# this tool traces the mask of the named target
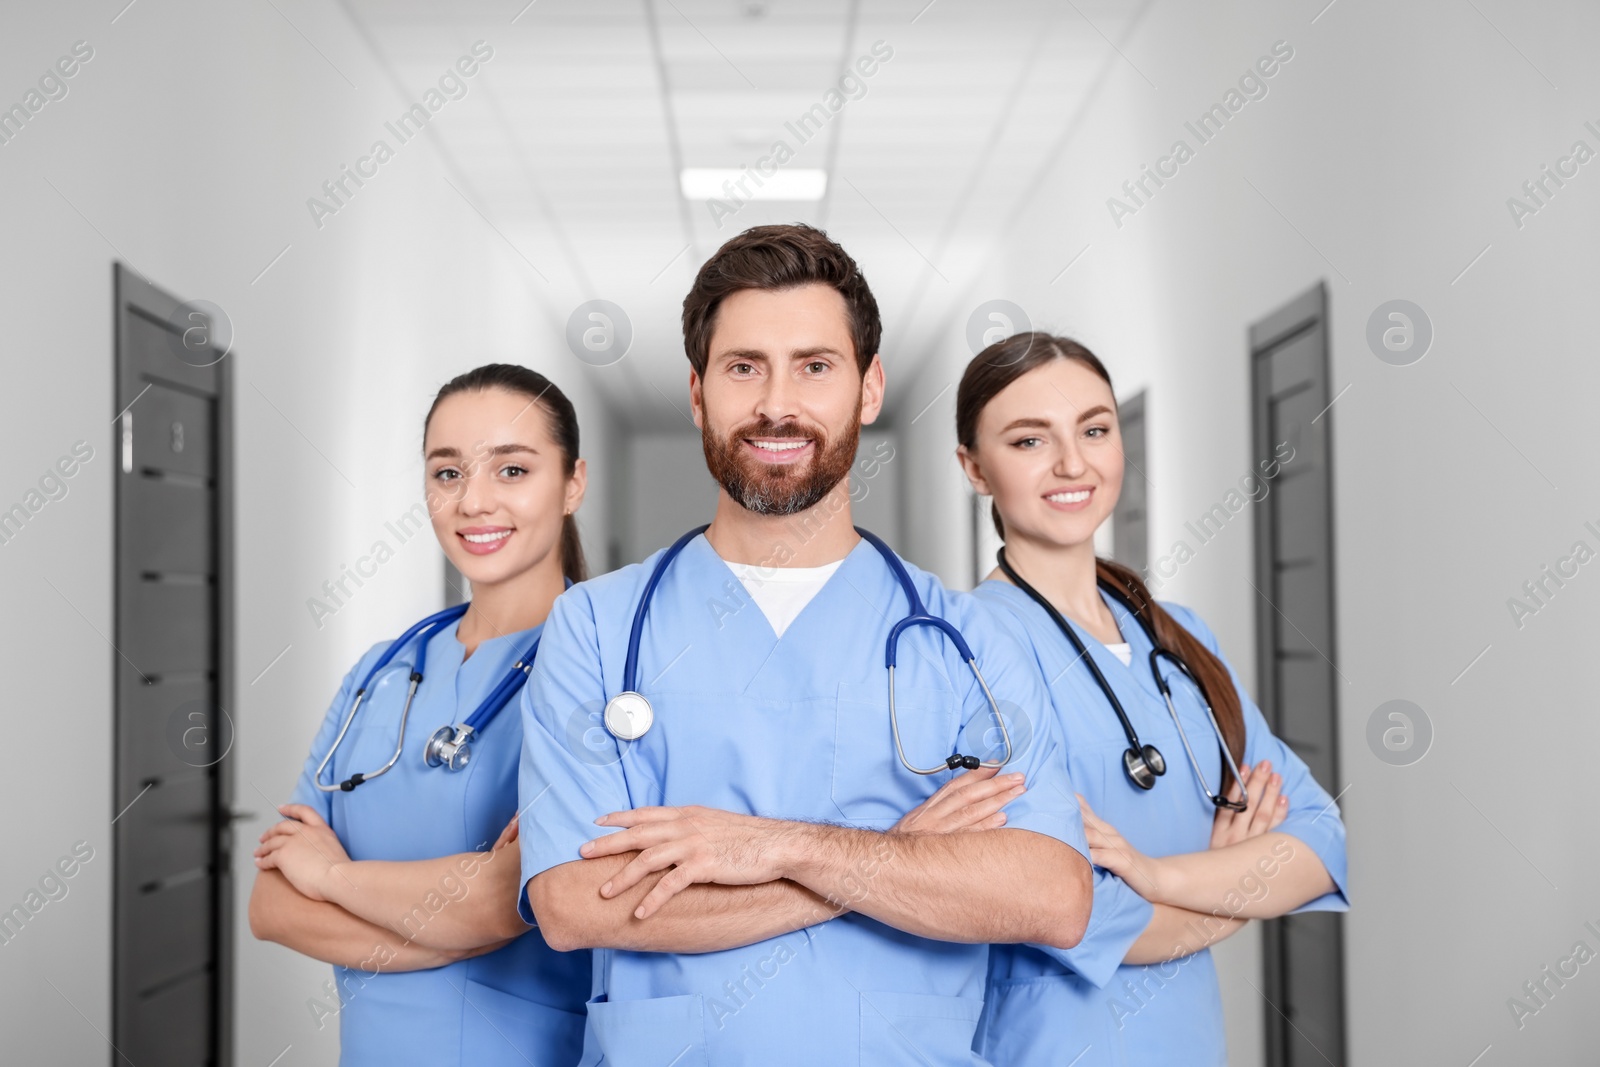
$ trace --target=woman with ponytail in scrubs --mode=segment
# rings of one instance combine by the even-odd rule
[[[1192,610],[1155,601],[1136,572],[1094,555],[1094,532],[1112,514],[1125,472],[1114,395],[1107,369],[1087,348],[1064,338],[1029,332],[992,345],[971,361],[960,383],[957,402],[958,455],[975,490],[993,499],[993,519],[1004,544],[996,568],[976,591],[1031,645],[1050,690],[1095,866],[1094,905],[1082,943],[1066,951],[1022,945],[994,945],[977,1050],[997,1065],[1221,1065],[1228,1062],[1217,976],[1208,948],[1254,918],[1347,907],[1344,829],[1337,806],[1297,755],[1275,736],[1225,660],[1215,635]],[[1168,685],[1182,735],[1159,686]],[[1125,728],[1106,690],[1128,718]],[[1249,803],[1240,803],[1241,776]]]
[[[342,1067],[366,1065],[569,1065],[578,1062],[592,974],[588,951],[557,953],[518,916],[517,772],[522,734],[514,693],[471,739],[471,756],[464,766],[431,765],[424,752],[436,729],[465,721],[497,687],[521,686],[519,664],[565,586],[586,576],[574,515],[585,493],[586,475],[573,405],[543,374],[499,363],[463,374],[441,388],[424,423],[425,492],[433,529],[447,557],[470,583],[472,599],[463,616],[413,638],[378,672],[348,730],[343,729],[358,688],[391,643],[377,644],[351,669],[326,715],[283,820],[262,835],[249,917],[254,934],[333,964],[337,1001],[324,1004],[323,1014],[338,1013]],[[403,711],[417,653],[426,645],[425,667],[408,714]],[[372,774],[392,756],[399,739],[399,757],[386,773]]]

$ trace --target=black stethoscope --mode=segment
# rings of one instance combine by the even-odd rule
[[[959,768],[1001,767],[1011,760],[1012,748],[1005,720],[977,666],[974,653],[957,628],[947,620],[928,612],[903,564],[885,542],[858,526],[854,530],[880,554],[893,572],[909,603],[909,613],[893,626],[887,639],[885,659],[888,675],[888,708],[896,751],[903,766],[917,775],[930,775]],[[1005,755],[999,761],[984,761],[974,755],[951,754],[942,765],[920,769],[907,759],[901,741],[896,709],[894,676],[898,641],[903,630],[920,625],[933,627],[948,637],[971,670],[987,700],[1002,737]],[[624,667],[623,691],[607,700],[603,715],[604,727],[617,739],[630,741],[642,737],[653,725],[654,713],[649,700],[637,690],[638,659],[644,623],[653,594],[666,569],[687,544],[710,528],[705,524],[686,533],[660,555],[645,586],[632,623]]]
[[[1121,603],[1144,632],[1152,647],[1149,659],[1150,669],[1179,734],[1199,784],[1214,806],[1240,812],[1246,810],[1248,798],[1244,783],[1203,689],[1190,668],[1178,654],[1163,647],[1122,591],[1100,581],[1099,586]],[[1123,755],[1123,765],[1128,778],[1141,789],[1149,790],[1166,771],[1165,759],[1154,745],[1142,744],[1120,701],[1083,642],[1058,610],[1011,567],[1002,548],[996,553],[999,567],[1013,583],[1044,609],[1085,663],[1121,723],[1129,744]],[[1213,730],[1224,759],[1240,787],[1241,798],[1237,802],[1211,791],[1190,744],[1174,704],[1169,686],[1160,669],[1161,659],[1169,660],[1193,685]]]

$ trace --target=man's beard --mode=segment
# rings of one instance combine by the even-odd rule
[[[849,474],[858,447],[861,424],[859,406],[849,426],[836,442],[830,442],[825,435],[792,424],[778,425],[763,417],[739,428],[724,438],[717,438],[708,423],[702,430],[703,449],[710,473],[734,501],[752,513],[768,515],[791,515],[806,511],[824,499]],[[815,458],[804,467],[763,463],[744,453],[743,438],[800,438],[814,441]]]

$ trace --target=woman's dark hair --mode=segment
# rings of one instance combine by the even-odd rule
[[[497,363],[480,366],[450,380],[439,390],[425,418],[424,433],[440,403],[454,394],[499,389],[526,397],[544,412],[552,436],[562,451],[565,476],[571,477],[580,454],[579,425],[573,405],[563,392],[542,374],[518,365]],[[587,579],[587,567],[574,514],[564,516],[560,542],[561,563],[564,576],[576,584]]]
[[[703,376],[708,365],[710,344],[721,302],[733,293],[750,289],[780,291],[814,283],[829,285],[839,293],[846,304],[858,368],[864,377],[881,341],[881,321],[876,301],[856,262],[821,230],[801,224],[755,226],[728,240],[701,267],[683,303],[682,324],[686,354],[696,374]]]
[[[1244,763],[1245,728],[1239,695],[1224,663],[1157,602],[1135,570],[1110,560],[1096,557],[1096,578],[1130,605],[1160,646],[1178,654],[1190,667],[1216,717],[1235,763]],[[1038,331],[1018,334],[987,347],[968,364],[957,389],[956,422],[958,441],[969,454],[977,456],[977,425],[984,407],[1008,386],[1032,370],[1061,359],[1081,363],[1111,387],[1111,377],[1103,364],[1088,348],[1072,340]],[[1000,537],[1005,538],[1004,522],[996,505],[991,504],[991,518]],[[1230,775],[1224,762],[1222,792],[1226,792]]]

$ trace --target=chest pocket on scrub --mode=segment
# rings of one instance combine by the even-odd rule
[[[841,820],[865,824],[875,829],[886,829],[950,778],[948,771],[926,776],[911,773],[898,759],[888,707],[887,675],[869,683],[840,683],[836,701],[831,796]],[[955,749],[959,724],[957,696],[947,690],[896,685],[896,708],[906,759],[916,766],[929,767],[942,763]]]

